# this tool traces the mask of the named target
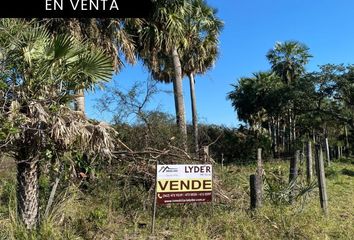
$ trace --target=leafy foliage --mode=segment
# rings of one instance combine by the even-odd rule
[[[79,114],[70,110],[66,105],[72,98],[73,89],[91,88],[97,83],[108,80],[112,73],[112,65],[110,59],[98,50],[93,49],[84,43],[80,43],[72,37],[61,35],[53,37],[42,27],[37,24],[26,23],[19,20],[2,19],[0,23],[1,32],[0,37],[1,67],[5,71],[0,78],[3,86],[0,92],[1,98],[1,121],[3,121],[2,130],[2,143],[15,152],[24,142],[37,150],[39,154],[50,146],[55,146],[57,151],[68,150],[75,146],[93,152],[112,148],[112,141],[107,131],[108,127],[103,124],[90,123]]]
[[[275,47],[267,53],[267,57],[271,64],[272,72],[265,72],[255,73],[253,77],[247,77],[239,79],[238,83],[233,85],[234,89],[228,96],[240,119],[248,124],[251,130],[264,136],[268,136],[271,141],[274,154],[301,147],[301,141],[305,140],[314,139],[320,142],[325,138],[329,136],[332,145],[336,145],[349,147],[349,137],[346,131],[353,128],[353,112],[352,86],[353,79],[352,74],[353,70],[352,66],[348,66],[328,64],[319,67],[321,71],[306,73],[304,66],[310,57],[307,46],[291,41],[283,43],[276,43]],[[340,129],[337,124],[342,125]],[[289,144],[287,149],[284,147]]]

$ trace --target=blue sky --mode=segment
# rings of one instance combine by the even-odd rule
[[[296,40],[304,43],[308,46],[313,57],[307,67],[309,71],[316,70],[318,65],[329,63],[354,63],[354,0],[348,0],[220,0],[208,0],[208,3],[218,9],[218,16],[224,21],[225,26],[220,39],[220,56],[214,68],[205,75],[196,77],[196,90],[199,120],[204,123],[221,124],[236,128],[239,124],[235,112],[230,103],[226,98],[227,93],[232,90],[231,84],[235,84],[240,77],[248,76],[257,71],[269,69],[269,64],[265,56],[267,52],[277,41]],[[113,80],[123,89],[129,89],[132,83],[138,81],[144,81],[150,77],[142,65],[138,64],[134,66],[126,66]],[[87,95],[86,103],[88,116],[100,120],[110,121],[112,115],[107,113],[100,114],[95,106],[97,103],[96,99],[102,96],[102,91],[98,90]],[[149,107],[153,109],[157,107],[163,111],[174,114],[174,99],[172,94],[161,93],[155,96]],[[191,113],[188,78],[183,81],[187,121],[191,122]],[[172,91],[172,84],[159,84],[159,89]]]

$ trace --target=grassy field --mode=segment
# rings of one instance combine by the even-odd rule
[[[350,239],[354,239],[354,165],[352,160],[343,160],[326,169],[329,204],[329,216],[324,216],[321,210],[317,188],[310,188],[291,207],[282,196],[282,191],[286,189],[288,177],[288,162],[269,162],[265,164],[265,191],[266,197],[263,207],[256,211],[249,210],[249,175],[254,172],[256,166],[227,166],[222,169],[217,165],[216,174],[224,191],[230,199],[219,198],[212,204],[176,205],[159,207],[157,211],[156,234],[155,238],[150,236],[151,207],[152,197],[143,186],[135,184],[124,184],[120,181],[106,178],[90,183],[85,190],[72,188],[60,191],[50,216],[45,219],[39,231],[35,233],[28,233],[17,223],[15,211],[15,171],[2,169],[1,173],[0,194],[0,239],[177,239]],[[301,165],[299,181],[299,187],[307,188],[304,182],[304,166]],[[42,179],[41,186],[45,191],[46,181]],[[268,190],[271,184],[274,190]]]

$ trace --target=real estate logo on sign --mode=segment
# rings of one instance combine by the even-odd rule
[[[180,203],[205,202],[210,202],[212,199],[212,165],[157,165],[156,188],[157,204]]]

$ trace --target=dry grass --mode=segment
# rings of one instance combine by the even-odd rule
[[[350,163],[335,163],[331,168],[327,169],[327,180],[329,200],[329,215],[324,217],[319,204],[317,190],[311,192],[305,203],[299,201],[292,206],[284,204],[276,206],[267,200],[262,208],[256,211],[249,211],[249,200],[248,177],[256,168],[252,166],[244,167],[228,166],[223,169],[217,168],[217,174],[222,180],[223,187],[231,199],[231,203],[223,200],[210,204],[162,206],[158,208],[157,215],[156,231],[157,235],[155,239],[260,239],[351,239],[354,234],[354,183],[353,179],[354,165]],[[107,178],[103,175],[99,181],[90,184],[84,192],[71,189],[65,200],[57,203],[55,209],[35,237],[26,239],[146,239],[150,237],[151,196],[144,187],[138,184],[125,185],[113,178]],[[8,214],[8,204],[3,197],[7,190],[13,186],[13,175],[8,172],[1,172],[2,181],[0,187],[1,196],[0,231],[0,239],[10,236],[8,226],[15,226]],[[283,162],[265,164],[266,172],[280,172],[287,177],[287,164]],[[21,231],[17,228],[12,228],[12,235]]]

